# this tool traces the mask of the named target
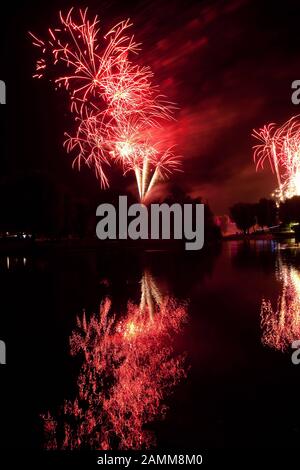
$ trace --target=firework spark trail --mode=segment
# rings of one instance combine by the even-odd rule
[[[276,195],[280,201],[284,201],[286,198],[290,198],[296,195],[300,195],[300,123],[299,116],[295,116],[280,127],[276,128],[275,124],[270,124],[258,130],[254,130],[252,135],[262,143],[254,146],[254,160],[256,164],[256,169],[263,167],[266,160],[269,161],[272,171],[276,173],[278,188],[276,191]]]
[[[254,146],[254,160],[256,164],[256,171],[260,165],[263,169],[265,160],[268,159],[272,172],[276,173],[277,180],[280,193],[281,193],[281,179],[279,169],[279,163],[275,139],[272,138],[272,134],[275,126],[275,124],[270,124],[265,126],[258,131],[254,130],[252,135],[263,143]]]
[[[41,78],[48,74],[57,88],[63,87],[69,91],[71,110],[77,128],[72,135],[67,134],[65,143],[68,152],[77,150],[77,156],[74,161],[80,168],[82,162],[93,168],[103,187],[108,187],[107,167],[112,163],[121,164],[124,174],[132,170],[136,176],[140,199],[144,200],[146,196],[158,179],[167,177],[171,173],[179,169],[179,158],[175,154],[172,147],[167,146],[164,142],[157,143],[152,132],[171,119],[175,106],[160,95],[157,87],[152,84],[152,69],[134,64],[129,58],[140,50],[132,35],[128,34],[128,30],[132,25],[129,20],[122,21],[114,27],[101,39],[98,18],[88,19],[87,10],[80,10],[75,16],[72,8],[65,17],[60,13],[60,24],[58,28],[49,29],[49,37],[43,41],[31,33],[33,45],[41,50],[42,57],[37,60],[35,78]]]

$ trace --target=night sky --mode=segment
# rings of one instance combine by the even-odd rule
[[[31,79],[37,54],[27,35],[28,29],[43,37],[48,27],[56,23],[58,9],[66,11],[72,6],[88,6],[91,14],[97,14],[102,18],[103,32],[119,20],[129,17],[133,20],[136,40],[143,44],[138,63],[151,66],[155,74],[155,83],[159,84],[162,92],[179,105],[175,121],[165,131],[177,145],[177,152],[183,156],[183,172],[173,178],[189,194],[208,200],[215,214],[227,213],[229,205],[239,201],[255,201],[270,194],[277,184],[269,169],[256,173],[252,158],[252,147],[255,143],[250,131],[269,122],[282,123],[300,111],[291,101],[291,82],[300,78],[300,37],[299,33],[300,1],[270,2],[239,0],[225,1],[165,1],[94,1],[74,2],[56,1],[47,4],[28,2],[13,4],[1,14],[1,58],[0,79],[5,80],[7,87],[7,105],[1,107],[1,178],[25,178],[32,172],[47,172],[61,183],[73,186],[79,194],[87,197],[92,193],[101,201],[102,193],[92,171],[86,169],[80,173],[71,169],[72,159],[62,147],[64,131],[72,130],[72,122],[63,92],[55,92],[49,82]],[[130,178],[123,180],[119,174],[109,174],[112,178],[111,190],[119,194],[134,183]],[[168,183],[161,190],[168,193]]]

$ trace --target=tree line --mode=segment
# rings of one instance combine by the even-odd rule
[[[273,199],[262,198],[256,203],[237,203],[230,207],[230,217],[235,223],[238,229],[242,231],[245,235],[249,233],[252,228],[257,225],[262,229],[272,227],[278,225],[300,224],[300,196],[295,196],[282,202],[277,206]]]

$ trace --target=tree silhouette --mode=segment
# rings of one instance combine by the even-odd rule
[[[283,202],[280,203],[279,213],[280,219],[282,222],[287,224],[292,222],[299,223],[300,221],[300,196],[294,196],[293,198],[287,199]]]
[[[274,200],[270,199],[263,198],[259,200],[259,201],[256,205],[256,209],[255,213],[257,220],[257,224],[262,228],[266,226],[269,227],[276,224],[277,218],[277,210],[276,205]]]
[[[232,219],[236,224],[239,229],[242,230],[245,235],[249,233],[249,229],[254,225],[256,221],[255,212],[255,204],[247,203],[235,203],[230,209],[230,214]]]

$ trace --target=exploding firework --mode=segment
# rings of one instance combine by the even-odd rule
[[[268,161],[272,170],[276,175],[278,186],[275,195],[279,201],[283,201],[296,195],[300,195],[300,123],[299,116],[295,116],[280,127],[277,128],[275,124],[271,124],[253,132],[253,136],[262,142],[254,147],[254,160],[256,164],[256,169],[264,166],[265,161]]]
[[[132,25],[129,20],[123,21],[114,26],[107,34],[101,37],[98,18],[88,19],[87,10],[80,10],[75,16],[72,8],[66,16],[59,15],[60,20],[59,27],[50,29],[48,38],[43,40],[30,33],[34,44],[42,53],[36,63],[35,78],[42,78],[47,74],[57,88],[63,87],[69,92],[71,112],[74,118],[75,130],[72,134],[66,134],[65,144],[69,152],[76,151],[77,155],[74,161],[80,168],[82,162],[93,168],[103,187],[109,187],[107,168],[113,163],[120,164],[125,175],[129,170],[135,173],[140,199],[143,201],[156,182],[179,168],[179,158],[174,154],[173,147],[162,141],[157,141],[154,135],[158,128],[162,129],[163,124],[172,119],[175,107],[160,94],[158,88],[151,83],[153,75],[150,68],[141,66],[132,62],[131,57],[137,54],[140,45],[135,42],[133,36],[127,33]]]

